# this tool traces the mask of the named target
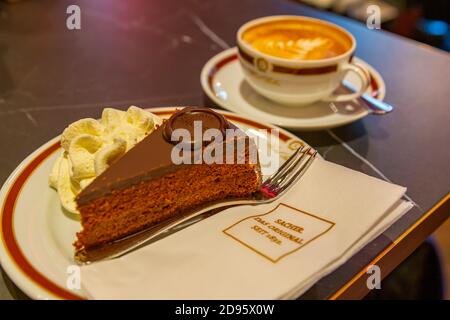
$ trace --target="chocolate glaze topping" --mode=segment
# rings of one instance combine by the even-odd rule
[[[202,121],[202,131],[212,128],[218,129],[224,134],[226,129],[233,128],[237,128],[228,122],[221,114],[217,113],[210,109],[201,107],[187,107],[175,113],[157,129],[146,137],[114,163],[91,183],[78,195],[76,200],[78,205],[83,205],[94,199],[101,197],[112,192],[113,190],[125,188],[138,182],[151,180],[187,166],[189,164],[183,164],[177,165],[172,162],[171,155],[172,149],[177,142],[173,142],[170,138],[173,130],[181,128],[187,129],[193,138],[194,134],[194,121]]]
[[[184,129],[188,131],[193,139],[196,137],[195,132],[195,124],[201,123],[201,135],[197,135],[197,139],[204,134],[203,133],[209,129],[218,129],[224,138],[226,129],[229,128],[229,124],[222,115],[217,113],[210,109],[201,107],[186,107],[169,118],[167,122],[165,123],[164,134],[165,139],[174,144],[178,143],[178,141],[171,139],[173,132],[178,129]],[[199,141],[199,145],[206,145],[209,141]],[[195,144],[196,141],[192,140],[191,143]]]

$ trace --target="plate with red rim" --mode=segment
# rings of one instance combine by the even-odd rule
[[[82,289],[69,289],[71,282],[69,276],[76,272],[71,266],[76,265],[73,257],[74,251],[72,244],[75,239],[75,234],[80,228],[78,217],[64,212],[61,208],[57,193],[48,186],[48,176],[55,161],[62,152],[59,141],[61,137],[56,137],[43,145],[26,158],[14,171],[5,182],[0,191],[1,222],[0,227],[1,242],[0,247],[0,261],[3,269],[17,286],[26,294],[33,299],[83,299],[85,295]],[[219,110],[230,121],[245,131],[251,131],[262,129],[268,131],[258,131],[260,135],[269,134],[271,129],[276,129],[279,133],[275,140],[265,138],[271,149],[279,154],[280,159],[286,159],[301,145],[307,145],[302,140],[287,131],[274,126],[256,121],[249,117]],[[151,108],[150,111],[167,119],[178,107]]]
[[[291,107],[283,106],[264,97],[253,90],[245,80],[244,75],[238,60],[237,49],[234,47],[221,52],[210,59],[203,67],[200,78],[202,87],[207,96],[217,105],[234,112],[247,115],[254,119],[289,129],[310,131],[328,129],[351,123],[367,116],[369,112],[360,100],[339,103],[319,102],[307,106]],[[361,59],[354,56],[353,60],[367,69],[371,77],[371,84],[365,93],[381,100],[385,98],[386,87],[383,79],[377,70]],[[357,76],[349,72],[344,78],[354,86],[359,88],[360,82]]]

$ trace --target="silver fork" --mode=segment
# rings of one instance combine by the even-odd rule
[[[315,158],[317,151],[312,149],[301,146],[284,162],[276,172],[263,182],[260,190],[254,197],[246,199],[239,199],[216,202],[200,209],[181,218],[179,216],[165,222],[154,227],[148,228],[142,231],[100,247],[77,253],[75,257],[78,262],[84,264],[104,260],[118,258],[149,244],[162,239],[195,223],[220,212],[227,208],[239,205],[255,205],[266,204],[274,201],[287,191],[294,183],[299,180],[309,167]]]

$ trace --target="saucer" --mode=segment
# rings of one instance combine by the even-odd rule
[[[268,122],[285,128],[303,130],[320,130],[333,128],[354,122],[370,114],[360,99],[346,102],[324,102],[320,101],[306,106],[288,107],[272,101],[262,96],[252,89],[245,79],[238,60],[236,47],[226,50],[214,56],[204,66],[201,73],[201,83],[204,91],[217,105],[234,112],[248,116],[258,121]],[[385,84],[380,74],[371,66],[359,58],[353,57],[354,61],[366,68],[371,76],[371,83],[366,93],[378,99],[383,99],[385,95]],[[360,87],[360,79],[352,73],[348,73],[344,78],[356,87]],[[347,90],[342,87],[337,90]]]

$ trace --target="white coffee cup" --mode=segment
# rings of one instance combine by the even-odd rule
[[[359,97],[365,92],[370,83],[370,73],[361,66],[351,61],[356,47],[356,41],[352,34],[339,26],[322,20],[300,16],[270,16],[249,21],[240,28],[237,33],[237,41],[239,52],[239,60],[245,75],[246,80],[253,89],[264,96],[283,105],[294,106],[306,105],[320,100],[331,101],[348,101]],[[323,26],[343,36],[348,43],[348,50],[339,55],[323,59],[304,60],[281,58],[259,51],[243,40],[243,35],[249,28],[270,22],[282,21],[285,20],[294,20],[302,23],[316,24],[319,28]],[[333,94],[340,85],[347,72],[353,72],[361,79],[361,85],[358,92],[342,94]]]

